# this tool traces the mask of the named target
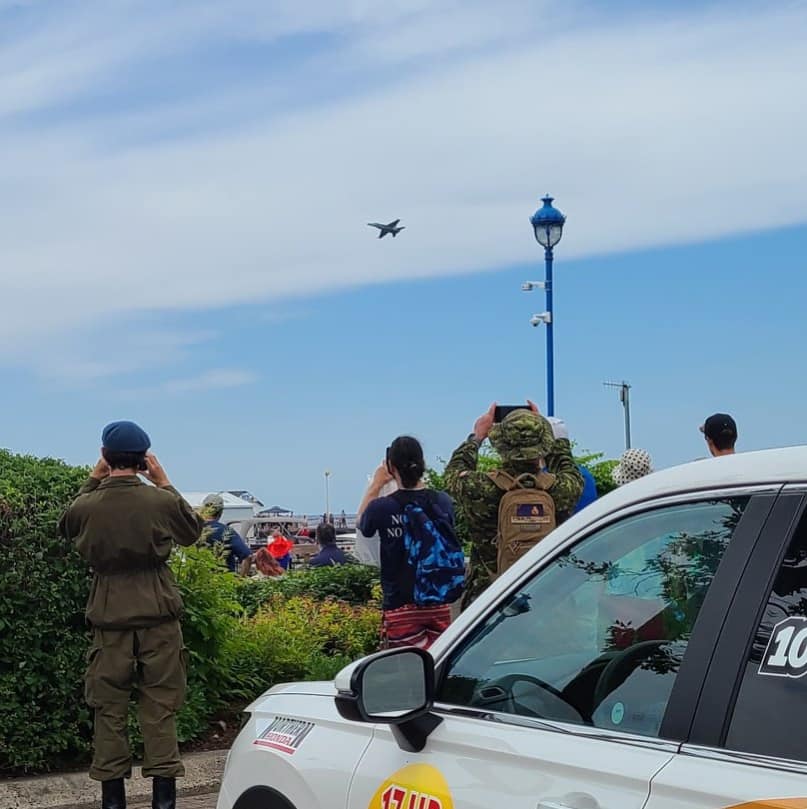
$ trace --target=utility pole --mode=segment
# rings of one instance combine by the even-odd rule
[[[631,427],[630,404],[630,393],[631,385],[625,381],[620,382],[603,382],[604,386],[619,389],[619,396],[624,408],[625,428],[625,445],[626,449],[631,449]]]

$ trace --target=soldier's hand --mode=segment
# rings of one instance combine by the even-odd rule
[[[487,438],[494,423],[496,404],[495,401],[490,407],[488,411],[477,419],[474,426],[474,434],[477,440],[481,442]]]
[[[90,475],[93,478],[97,480],[102,480],[109,476],[111,470],[110,469],[109,465],[102,456],[97,462]]]
[[[533,402],[527,398],[527,402],[531,411],[535,413],[540,415],[540,412],[538,406]]]
[[[145,458],[147,467],[141,474],[156,486],[161,488],[171,485],[166,473],[157,458],[153,453],[147,453]]]

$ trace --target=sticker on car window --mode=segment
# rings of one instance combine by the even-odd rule
[[[454,805],[447,782],[441,772],[432,766],[423,764],[413,764],[405,767],[395,773],[382,784],[374,795],[367,809],[453,809]]]
[[[795,616],[781,621],[775,625],[758,671],[760,675],[799,678],[807,674],[807,618]]]
[[[276,717],[258,737],[253,741],[253,745],[279,751],[292,755],[299,749],[305,739],[314,727],[313,723],[295,719],[280,717]]]

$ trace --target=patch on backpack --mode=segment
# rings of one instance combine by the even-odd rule
[[[549,524],[551,521],[551,517],[546,515],[543,505],[539,504],[519,504],[516,509],[516,513],[511,517],[512,524],[529,525],[536,525]]]

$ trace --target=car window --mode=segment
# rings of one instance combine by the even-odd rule
[[[803,733],[807,720],[807,597],[807,516],[801,522],[780,566],[759,625],[756,630],[745,666],[725,745],[734,750],[807,761],[807,742]]]
[[[721,559],[741,517],[747,497],[668,506],[626,518],[601,529],[559,555],[475,628],[448,662],[441,678],[438,700],[446,703],[648,735],[657,735],[677,672],[699,611]]]

